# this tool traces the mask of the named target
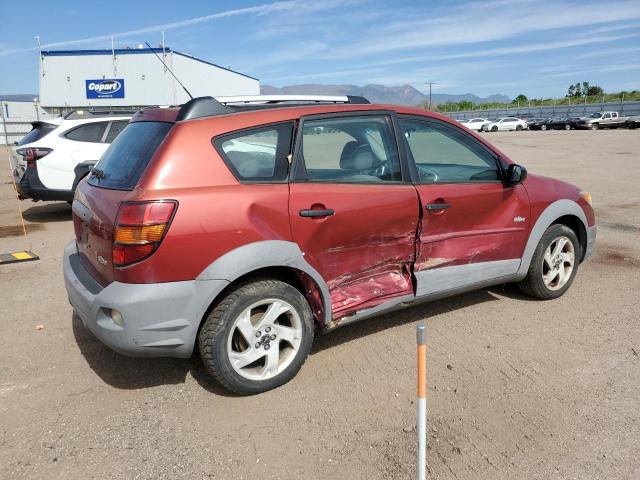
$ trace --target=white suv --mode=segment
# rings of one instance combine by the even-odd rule
[[[84,111],[74,111],[63,118],[34,122],[32,130],[19,142],[11,148],[11,166],[20,199],[72,201],[75,189],[78,182],[100,158],[109,145],[126,125],[131,117],[130,112],[107,113]]]

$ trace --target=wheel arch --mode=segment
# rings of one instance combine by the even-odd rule
[[[518,270],[518,274],[524,277],[527,273],[535,250],[545,231],[553,224],[563,224],[574,230],[579,240],[581,248],[581,256],[580,261],[582,261],[585,255],[587,243],[587,220],[583,210],[574,200],[562,199],[554,202],[545,208],[545,209],[538,218],[531,230],[523,254],[520,266]]]
[[[251,243],[235,249],[227,253],[213,262],[200,273],[196,279],[200,281],[215,280],[224,280],[228,282],[224,289],[211,295],[206,311],[200,321],[201,322],[216,303],[225,293],[234,288],[239,284],[255,278],[275,278],[290,284],[301,292],[308,301],[316,321],[321,325],[325,325],[331,322],[331,307],[329,289],[321,276],[305,259],[297,244],[292,242],[276,240],[267,240]]]

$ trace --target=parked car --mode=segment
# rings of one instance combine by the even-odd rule
[[[486,124],[490,123],[490,121],[486,119],[482,118],[473,118],[473,119],[462,121],[461,124],[468,128],[472,130],[479,131],[481,131],[484,124]]]
[[[532,130],[547,130],[547,127],[546,123],[551,119],[547,118],[539,118],[535,117],[537,118],[532,118],[529,120],[527,120],[527,124],[529,129]]]
[[[570,130],[576,128],[576,125],[580,118],[574,117],[556,117],[547,120],[546,122],[542,124],[545,128],[543,129],[564,130]]]
[[[75,186],[80,179],[75,176],[79,173],[85,175],[89,172],[89,168],[96,163],[112,141],[127,124],[133,112],[127,113],[105,113],[85,111],[70,112],[63,118],[32,123],[32,130],[19,142],[11,148],[11,166],[20,199],[45,200],[62,200],[72,202]],[[75,171],[81,163],[81,168]]]
[[[627,117],[621,117],[618,112],[610,111],[604,112],[596,112],[586,117],[581,118],[575,125],[578,128],[596,130],[603,128],[617,128],[626,126]]]
[[[492,132],[514,130],[520,131],[527,128],[527,123],[520,119],[513,117],[505,117],[497,120],[493,122],[482,125],[482,131]]]
[[[402,106],[371,105],[359,97],[327,97],[312,104],[289,102],[281,97],[196,98],[180,107],[145,109],[136,114],[77,188],[72,206],[75,237],[64,249],[63,268],[67,295],[79,319],[105,344],[126,355],[190,357],[196,348],[207,372],[228,389],[243,394],[259,393],[283,384],[296,375],[310,352],[315,330],[326,331],[385,312],[495,284],[516,282],[524,293],[541,300],[563,296],[574,280],[580,264],[592,254],[597,230],[590,195],[569,183],[531,174],[487,142],[449,118],[427,110]]]

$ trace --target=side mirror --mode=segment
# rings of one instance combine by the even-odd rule
[[[520,183],[524,181],[527,177],[527,170],[523,167],[519,165],[515,164],[510,164],[507,169],[506,174],[506,182],[510,185],[515,185]]]

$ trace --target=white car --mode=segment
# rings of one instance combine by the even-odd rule
[[[130,112],[116,113],[104,113],[85,111],[77,111],[57,119],[33,122],[31,131],[19,142],[11,148],[11,166],[20,199],[72,201],[76,184],[81,178],[76,178],[76,167],[82,165],[80,175],[87,175],[90,167],[98,161],[109,145],[128,123],[131,116]]]
[[[482,118],[475,118],[465,121],[461,121],[461,124],[466,127],[472,130],[479,131],[481,131],[484,124],[486,124],[490,123],[490,120]]]
[[[492,122],[487,123],[482,126],[482,131],[492,132],[514,130],[519,131],[527,129],[528,127],[527,123],[523,120],[518,118],[512,117],[504,117]]]

